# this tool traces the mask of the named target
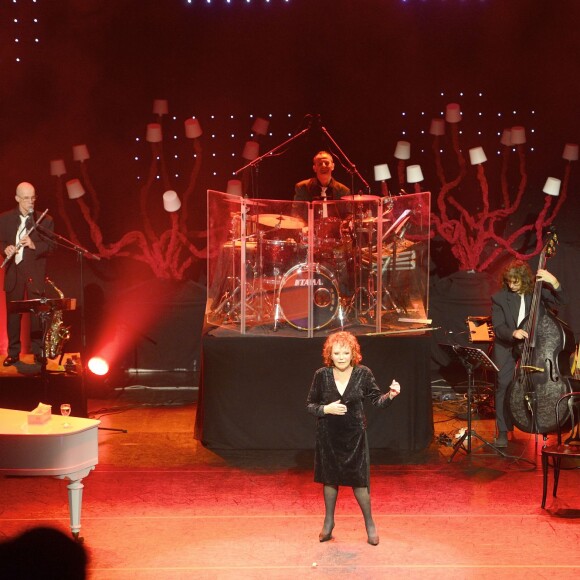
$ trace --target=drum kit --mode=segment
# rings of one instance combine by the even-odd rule
[[[248,326],[269,325],[276,331],[283,323],[299,330],[319,330],[328,326],[344,328],[346,324],[358,318],[359,323],[374,317],[377,302],[376,277],[384,275],[383,268],[376,265],[386,256],[391,256],[401,242],[400,238],[391,243],[384,239],[377,243],[377,223],[382,220],[385,232],[395,220],[391,217],[392,205],[375,204],[380,197],[368,195],[355,195],[341,198],[352,203],[342,205],[341,209],[349,208],[343,217],[323,215],[313,220],[313,231],[309,233],[306,221],[300,216],[270,213],[241,216],[241,212],[232,212],[227,241],[222,246],[222,258],[228,269],[227,280],[211,310],[213,320],[220,324],[239,323],[243,314]],[[384,212],[377,218],[367,209],[378,205]],[[246,291],[242,291],[242,267],[245,273]],[[245,224],[246,235],[241,237]],[[398,309],[392,298],[391,305]],[[309,305],[312,313],[309,320]]]

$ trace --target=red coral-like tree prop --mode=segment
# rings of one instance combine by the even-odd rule
[[[139,192],[139,207],[143,229],[126,232],[117,242],[105,243],[99,223],[100,204],[98,194],[91,180],[88,168],[88,150],[85,145],[73,146],[73,157],[80,165],[80,179],[72,179],[66,182],[68,198],[75,200],[87,225],[98,256],[102,258],[128,257],[147,264],[158,279],[182,280],[195,258],[206,259],[206,249],[199,250],[191,241],[190,237],[207,238],[206,231],[187,234],[186,223],[189,216],[189,208],[202,163],[203,151],[200,139],[202,132],[198,121],[194,118],[185,120],[185,135],[191,140],[194,160],[188,182],[180,201],[171,185],[164,153],[162,134],[162,116],[167,113],[166,101],[154,101],[155,122],[147,125],[147,138],[151,153],[148,175]],[[70,218],[67,209],[63,176],[66,172],[63,160],[51,161],[51,174],[57,177],[56,188],[57,209],[71,241],[80,246],[79,240]],[[161,201],[154,191],[158,175],[164,188],[163,204],[169,215],[169,225],[163,232],[157,232],[150,217],[157,213],[161,205]]]
[[[458,125],[461,118],[456,103],[447,106],[446,120],[450,128],[452,148],[457,166],[455,175],[447,177],[444,170],[441,149],[443,119],[434,119],[430,131],[433,136],[432,148],[440,188],[435,200],[437,210],[430,213],[434,229],[449,245],[461,271],[484,271],[505,251],[519,259],[527,260],[541,251],[543,244],[542,231],[552,223],[566,200],[572,161],[578,160],[578,145],[566,144],[563,157],[566,161],[561,191],[557,192],[559,180],[550,177],[543,191],[550,190],[551,194],[546,194],[543,208],[539,211],[534,222],[525,224],[506,237],[502,237],[498,232],[505,220],[519,209],[527,184],[525,145],[525,131],[523,127],[514,127],[504,131],[502,138],[501,181],[501,207],[493,208],[490,199],[489,183],[484,170],[485,155],[480,147],[469,149],[471,164],[477,168],[477,180],[481,196],[481,210],[472,215],[454,192],[467,176],[468,165],[460,144]],[[508,172],[514,152],[517,156],[519,181],[514,197],[509,196]],[[527,253],[518,252],[522,240],[532,232],[535,234],[535,246]],[[404,161],[399,160],[398,173],[399,183],[403,188],[404,170]],[[421,191],[421,183],[415,183],[415,191]],[[557,195],[557,203],[552,203]]]

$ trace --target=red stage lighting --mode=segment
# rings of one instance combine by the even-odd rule
[[[88,363],[88,368],[93,374],[101,376],[106,375],[109,371],[109,366],[108,362],[104,359],[100,357],[91,357]]]

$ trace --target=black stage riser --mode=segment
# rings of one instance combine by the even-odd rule
[[[284,337],[219,337],[205,336],[202,343],[202,374],[196,422],[196,437],[208,447],[218,449],[311,449],[314,445],[315,418],[307,414],[305,402],[315,370],[322,365],[321,353],[324,337],[308,339]],[[363,355],[362,363],[371,368],[383,393],[394,378],[401,382],[401,394],[389,409],[382,410],[367,405],[369,447],[407,451],[425,449],[433,438],[432,397],[430,379],[430,338],[424,336],[384,337],[358,336]]]

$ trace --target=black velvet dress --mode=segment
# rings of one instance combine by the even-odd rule
[[[341,396],[335,383],[332,366],[321,368],[316,371],[307,400],[307,411],[318,418],[316,429],[314,481],[325,484],[340,486],[369,487],[369,457],[366,433],[366,422],[363,405],[363,400],[367,397],[374,406],[385,408],[392,402],[388,394],[382,394],[369,367],[360,365],[353,368],[352,373],[343,395]],[[348,407],[345,415],[324,414],[323,406],[339,400]]]

